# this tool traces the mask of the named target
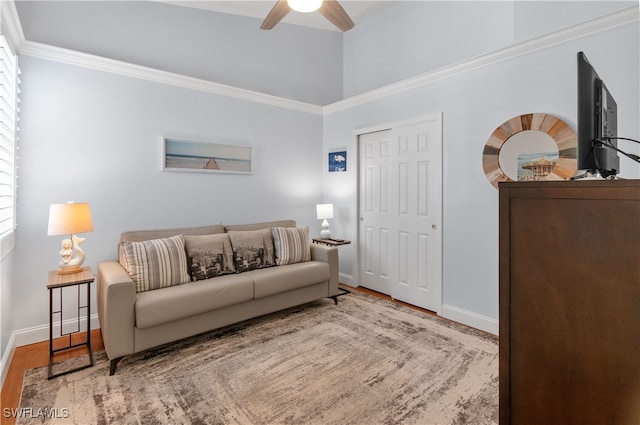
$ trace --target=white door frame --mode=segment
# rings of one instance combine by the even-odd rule
[[[359,246],[360,244],[360,173],[360,151],[359,136],[364,134],[387,130],[398,127],[433,121],[438,121],[442,129],[442,112],[423,115],[408,119],[356,129],[352,134],[355,151],[354,157],[356,158],[353,184],[354,184],[356,196],[354,197],[352,206],[355,213],[354,217],[355,223],[355,235],[353,259],[353,286],[359,286],[360,260]],[[440,298],[438,303],[438,307],[435,311],[438,315],[442,315],[442,303],[443,263],[444,259],[442,254],[440,265]],[[442,233],[440,249],[443,254],[444,232],[444,228],[441,222],[441,233]],[[441,221],[444,222],[443,212],[441,209]],[[441,174],[444,174],[443,165],[441,163]],[[444,194],[441,187],[442,201]],[[444,184],[441,177],[441,185]],[[443,208],[443,202],[441,202],[441,208]]]

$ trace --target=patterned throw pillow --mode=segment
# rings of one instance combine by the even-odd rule
[[[185,244],[187,253],[188,263],[192,281],[202,280],[226,274],[235,273],[235,266],[233,258],[233,252],[230,239],[228,234],[224,233],[222,234],[200,235],[184,235]]]
[[[231,240],[236,268],[237,272],[242,272],[260,268],[275,266],[274,255],[274,249],[271,230],[269,227],[265,229],[250,231],[229,231],[229,235]]]
[[[274,242],[275,254],[275,259],[276,265],[283,265],[309,261],[311,257],[309,241],[309,227],[298,228],[288,227],[272,227],[272,234]]]
[[[136,284],[136,292],[142,292],[190,282],[190,277],[188,273],[186,256],[183,235],[177,235],[167,238],[150,240],[139,242],[122,242],[122,248],[124,262],[123,266]]]

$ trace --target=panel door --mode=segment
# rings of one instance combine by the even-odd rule
[[[396,299],[440,313],[441,309],[442,242],[442,142],[440,117],[432,120],[393,128],[389,130],[361,135],[359,139],[359,212],[360,216],[359,235],[359,285],[390,295]]]

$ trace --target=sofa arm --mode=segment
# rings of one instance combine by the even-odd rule
[[[98,312],[101,331],[106,353],[110,360],[134,353],[135,297],[135,284],[126,271],[117,261],[106,261],[98,263],[97,284],[97,292]]]
[[[310,244],[311,250],[311,259],[315,261],[322,261],[328,263],[330,268],[329,292],[328,297],[334,296],[339,294],[339,289],[338,285],[339,281],[339,268],[338,249],[335,247],[331,247],[313,243]]]

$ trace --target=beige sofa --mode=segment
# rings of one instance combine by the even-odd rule
[[[326,297],[332,298],[337,305],[338,287],[338,249],[309,243],[307,229],[306,248],[310,253],[310,260],[266,267],[266,255],[269,249],[255,251],[254,261],[243,260],[244,251],[234,251],[233,261],[240,268],[231,272],[228,264],[208,270],[209,275],[221,272],[219,276],[209,278],[205,275],[201,275],[196,253],[189,251],[189,243],[214,238],[225,240],[224,250],[227,250],[225,233],[231,238],[279,229],[290,234],[297,230],[295,221],[288,220],[242,225],[217,225],[198,227],[124,232],[119,241],[119,260],[99,262],[97,272],[98,314],[106,353],[111,362],[110,375],[114,374],[119,361],[127,355],[245,320]],[[145,249],[159,241],[185,241],[184,251],[191,270],[190,280],[196,275],[204,279],[152,289],[162,277],[152,273],[153,265],[146,264],[147,279],[141,279],[131,264],[144,257],[136,250]],[[280,258],[286,257],[286,241],[273,237],[275,253],[280,245]],[[172,274],[181,267],[187,267],[180,258],[171,269]],[[245,271],[244,266],[257,265],[264,267]],[[152,287],[140,287],[142,280]],[[224,269],[230,274],[222,274]],[[177,255],[181,255],[176,247]]]

